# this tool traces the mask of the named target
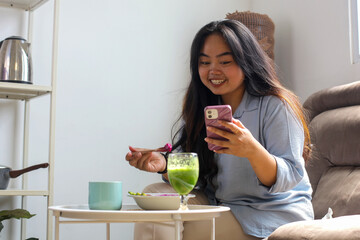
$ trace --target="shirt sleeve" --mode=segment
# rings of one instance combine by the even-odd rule
[[[303,151],[304,139],[303,127],[299,120],[295,116],[289,106],[276,97],[269,97],[265,103],[264,107],[263,128],[263,145],[271,155],[272,154],[276,161],[277,167],[277,175],[275,184],[269,188],[269,193],[284,192],[294,188],[303,178],[305,174],[305,170],[304,161],[302,155]]]

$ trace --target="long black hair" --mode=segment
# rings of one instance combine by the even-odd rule
[[[226,19],[226,20],[215,21],[211,22],[200,29],[193,40],[191,48],[190,71],[191,69],[191,80],[183,102],[183,109],[179,121],[183,121],[182,127],[175,132],[173,137],[174,149],[178,149],[182,151],[198,153],[200,165],[200,171],[198,183],[200,187],[206,186],[207,182],[213,178],[217,172],[217,167],[214,158],[214,153],[207,148],[207,143],[203,140],[206,136],[206,130],[204,122],[204,108],[209,105],[215,105],[219,104],[219,96],[212,93],[201,81],[198,70],[200,52],[207,37],[213,34],[220,34],[224,39],[231,50],[234,59],[237,64],[242,70],[245,76],[244,80],[246,91],[250,94],[256,96],[274,95],[288,103],[304,126],[305,138],[305,146],[310,145],[310,139],[307,126],[301,105],[297,98],[293,93],[282,86],[279,81],[275,71],[273,62],[263,50],[254,36],[248,28],[238,21]]]

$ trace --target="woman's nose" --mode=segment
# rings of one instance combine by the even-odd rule
[[[211,63],[210,66],[210,72],[215,72],[213,73],[220,72],[220,68],[218,64],[214,63]]]

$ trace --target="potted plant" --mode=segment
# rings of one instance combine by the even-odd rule
[[[15,219],[19,219],[24,218],[28,219],[36,215],[34,214],[30,214],[27,210],[21,209],[16,209],[12,210],[4,210],[0,211],[0,233],[4,227],[2,221],[15,218]],[[26,240],[38,240],[38,238],[29,238]]]

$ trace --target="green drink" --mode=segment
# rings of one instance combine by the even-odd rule
[[[197,169],[187,168],[177,168],[173,169],[168,169],[169,179],[170,183],[172,186],[179,194],[184,195],[190,193],[196,184],[198,179],[198,167]]]
[[[187,207],[187,200],[186,195],[192,191],[197,182],[199,173],[199,166],[198,157],[196,153],[171,153],[168,157],[168,162],[167,167],[168,175],[170,183],[176,192],[180,194],[181,198],[181,202],[180,209],[183,210],[189,209]]]

